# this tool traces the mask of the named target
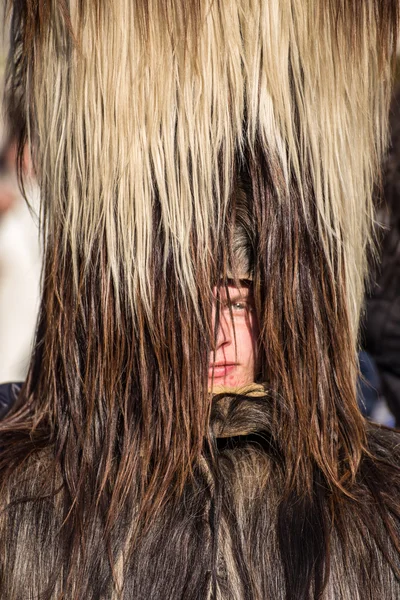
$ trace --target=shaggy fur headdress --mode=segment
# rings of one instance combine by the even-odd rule
[[[213,284],[227,277],[232,255],[239,181],[249,181],[255,250],[252,272],[256,310],[260,325],[259,354],[266,394],[254,418],[267,418],[279,451],[280,478],[275,498],[312,495],[316,479],[335,498],[350,495],[367,444],[365,426],[356,406],[357,336],[373,213],[371,196],[385,144],[392,60],[397,38],[398,0],[117,0],[9,0],[12,16],[8,88],[8,103],[25,115],[21,144],[27,140],[32,150],[42,197],[42,228],[45,251],[42,301],[36,341],[28,377],[14,412],[3,425],[3,495],[32,453],[50,448],[51,462],[64,491],[64,547],[69,558],[63,566],[65,598],[89,598],[94,544],[106,541],[113,575],[117,582],[120,550],[132,547],[167,506],[187,506],[182,499],[189,481],[199,481],[198,494],[209,485],[199,474],[207,450],[214,459],[218,451],[210,422],[213,412],[207,385],[208,360],[214,343],[211,303]],[[167,597],[196,598],[188,582],[186,590]],[[210,544],[208,557],[216,564],[217,546]],[[298,576],[310,585],[313,567]],[[215,585],[217,575],[213,566],[206,567]],[[259,595],[237,592],[236,598],[268,596]],[[134,597],[159,597],[154,590]],[[224,543],[229,543],[229,527],[225,522]],[[127,520],[126,506],[138,507]],[[315,590],[323,589],[323,580],[314,580]]]

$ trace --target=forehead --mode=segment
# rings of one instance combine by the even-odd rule
[[[235,280],[228,279],[226,283],[222,283],[214,288],[213,291],[214,296],[222,299],[229,297],[240,296],[245,297],[251,294],[252,290],[252,282],[249,280],[241,280],[238,282],[233,281]]]

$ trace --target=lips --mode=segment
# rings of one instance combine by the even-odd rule
[[[224,378],[236,368],[237,364],[235,363],[217,363],[210,365],[208,373],[209,373],[209,379],[213,378],[215,379],[220,378]]]

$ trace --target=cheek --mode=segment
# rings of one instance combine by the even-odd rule
[[[242,327],[238,328],[236,333],[237,349],[238,358],[240,363],[246,365],[254,363],[254,359],[256,339],[256,333],[255,329],[251,325],[246,323]]]

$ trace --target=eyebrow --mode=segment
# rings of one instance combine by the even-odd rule
[[[242,299],[247,300],[251,297],[252,293],[252,281],[247,279],[235,280],[231,278],[225,279],[225,284],[218,286],[218,291],[214,298],[216,301],[219,297],[219,301],[223,303],[234,301],[238,299]],[[230,287],[235,289],[231,291],[227,288],[229,288]],[[239,288],[237,284],[239,284]]]
[[[230,292],[225,292],[225,289],[223,289],[219,297],[221,303],[224,304],[231,302],[234,302],[240,300],[245,301],[249,301],[252,297],[248,288],[237,289],[237,287],[234,291]]]
[[[251,288],[252,284],[252,281],[248,279],[241,279],[237,280],[230,278],[229,277],[226,281],[226,285],[229,286],[234,287],[238,287],[236,283],[239,283],[240,288]]]

